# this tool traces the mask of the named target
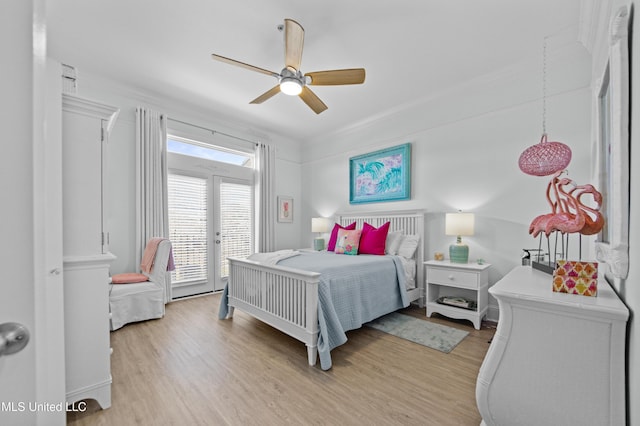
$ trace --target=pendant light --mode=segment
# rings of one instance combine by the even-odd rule
[[[526,174],[537,176],[547,176],[564,169],[568,166],[572,156],[571,149],[563,143],[554,141],[550,142],[547,140],[546,125],[546,36],[543,43],[543,112],[542,117],[543,133],[540,142],[527,148],[520,156],[518,161],[519,167]]]

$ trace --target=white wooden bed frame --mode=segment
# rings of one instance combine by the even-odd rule
[[[232,318],[235,307],[272,326],[304,343],[307,347],[309,365],[315,365],[317,358],[318,324],[318,285],[320,274],[277,265],[267,265],[245,259],[229,258],[228,304],[229,308],[227,318]],[[361,213],[338,214],[336,222],[344,226],[356,221],[357,228],[361,229],[365,221],[373,226],[378,227],[388,221],[390,222],[389,232],[400,231],[406,234],[419,234],[420,240],[414,258],[416,262],[416,288],[407,291],[410,301],[417,301],[423,308],[425,295],[423,274],[424,246],[424,212],[420,211],[411,212]]]

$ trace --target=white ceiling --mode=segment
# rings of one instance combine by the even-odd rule
[[[292,0],[238,0],[233,2],[213,0],[47,0],[49,55],[77,68],[81,80],[83,71],[132,85],[150,94],[184,99],[187,103],[249,124],[252,128],[304,141],[407,107],[470,79],[490,73],[540,54],[544,37],[572,28],[578,34],[581,0],[371,0],[326,0],[319,2]],[[286,18],[293,18],[305,28],[305,39],[302,72],[361,67],[367,71],[364,85],[313,87],[314,92],[327,104],[328,110],[317,116],[299,99],[280,94],[260,105],[249,105],[250,101],[276,84],[275,78],[212,60],[210,54],[215,53],[277,72],[283,68],[284,56],[283,35],[276,28]]]

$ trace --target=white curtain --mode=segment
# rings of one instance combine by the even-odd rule
[[[167,156],[166,152],[167,124],[167,119],[166,115],[139,106],[136,111],[136,265],[140,264],[144,250],[148,241],[153,237],[169,238],[167,194]],[[171,301],[171,275],[166,273],[165,294],[165,303]]]
[[[256,190],[257,198],[257,247],[257,252],[270,252],[275,250],[275,222],[277,210],[275,191],[275,148],[269,145],[260,143],[256,147],[256,155],[258,167],[257,174]]]

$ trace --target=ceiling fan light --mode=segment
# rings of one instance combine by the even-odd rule
[[[280,89],[283,93],[287,95],[294,96],[299,95],[302,91],[302,85],[297,79],[289,77],[281,78],[280,85]]]

